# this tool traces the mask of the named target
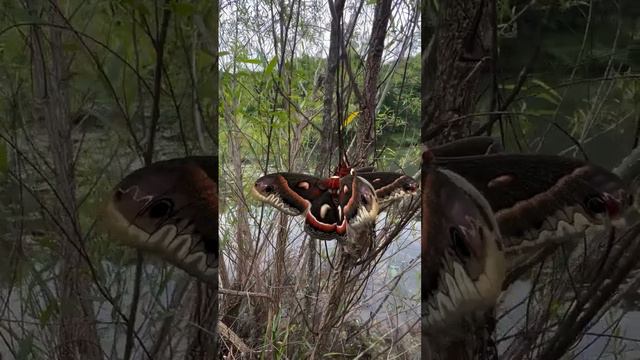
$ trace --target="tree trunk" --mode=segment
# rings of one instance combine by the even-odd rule
[[[369,48],[366,63],[363,94],[363,98],[360,104],[361,115],[357,125],[356,136],[356,141],[357,147],[354,165],[358,167],[363,167],[369,165],[367,161],[374,150],[375,130],[375,111],[377,107],[378,93],[377,89],[385,40],[387,31],[387,27],[391,13],[392,0],[381,0],[376,3],[371,35],[369,41]]]
[[[423,117],[422,142],[435,145],[444,143],[467,136],[471,128],[470,118],[463,117],[473,112],[479,89],[480,80],[491,62],[492,29],[490,12],[492,11],[491,0],[453,0],[442,3],[438,15],[433,48],[423,56]],[[427,24],[423,21],[425,30]],[[423,42],[428,38],[423,36]]]
[[[48,135],[51,154],[54,166],[54,191],[59,195],[58,210],[54,213],[59,214],[58,222],[61,233],[59,243],[61,267],[57,283],[60,308],[60,322],[58,330],[58,345],[56,356],[60,359],[102,359],[102,353],[95,324],[95,316],[89,290],[91,286],[81,252],[85,253],[83,240],[77,213],[76,190],[71,132],[70,102],[68,94],[68,65],[63,54],[63,35],[61,29],[51,27],[48,39],[39,26],[32,26],[31,33],[33,87],[35,102],[34,111],[37,119],[44,121]],[[64,25],[55,0],[48,10],[51,15],[50,21],[55,24]],[[29,3],[30,10],[37,11],[35,4]],[[50,63],[44,59],[51,59]]]
[[[391,10],[391,0],[382,0],[376,4],[371,36],[369,42],[369,52],[367,57],[365,73],[364,97],[360,102],[361,115],[356,132],[356,142],[355,157],[352,165],[355,167],[366,166],[367,160],[373,152],[373,147],[375,131],[375,111],[377,103],[377,86],[388,23]],[[312,357],[322,354],[331,347],[328,343],[329,335],[339,319],[344,315],[340,309],[346,294],[352,293],[356,280],[347,281],[349,270],[353,267],[354,257],[339,247],[337,253],[338,262],[332,274],[331,286],[328,301],[322,312],[322,317],[316,338]],[[331,97],[335,86],[335,79],[338,61],[340,61],[338,49],[342,47],[340,40],[344,37],[341,33],[340,20],[342,16],[343,3],[335,3],[336,12],[332,14],[331,41],[325,85],[325,116],[331,113],[332,107]],[[371,243],[373,234],[367,231],[356,235],[359,239],[355,242],[362,243]],[[330,145],[326,137],[332,135],[326,131],[323,131],[323,144]],[[314,243],[309,247],[310,257],[313,252]],[[328,88],[329,79],[334,86]],[[330,121],[335,124],[336,118]],[[326,154],[332,153],[329,149]],[[332,69],[331,64],[336,64]],[[335,53],[330,52],[335,49]]]
[[[219,117],[219,85],[220,87],[219,78],[219,46],[218,42],[219,28],[219,16],[213,16],[212,31],[213,32],[211,42],[213,45],[214,58],[213,77],[212,85],[215,93],[213,97],[212,112],[212,128],[214,148],[212,150],[212,154],[218,154],[219,148],[219,141],[218,137],[219,127],[218,123]],[[215,1],[217,5],[216,14],[219,14],[220,6],[219,1]]]
[[[327,155],[321,157],[316,166],[315,173],[318,176],[324,176],[329,174],[331,164],[335,154],[337,158],[341,155],[335,153],[336,142],[337,121],[334,115],[334,98],[336,83],[336,77],[339,60],[341,29],[340,24],[343,16],[345,1],[341,0],[334,1],[330,0],[329,5],[331,12],[330,41],[326,68],[323,85],[324,90],[323,111],[322,131],[320,135],[320,140],[319,153]],[[304,302],[304,308],[310,323],[315,327],[315,317],[312,308],[315,291],[317,286],[316,277],[316,257],[318,241],[314,238],[310,238],[307,244],[306,257],[306,277],[307,281],[305,290],[306,294]]]
[[[320,157],[325,161],[320,161],[317,166],[315,173],[320,176],[325,175],[332,161],[335,151],[336,143],[337,118],[338,114],[334,117],[334,98],[336,83],[336,73],[338,68],[341,30],[340,23],[342,20],[345,0],[338,0],[334,2],[330,1],[328,6],[332,7],[331,3],[333,2],[333,8],[331,11],[331,22],[329,51],[323,87],[324,87],[323,115],[321,139],[319,153],[327,155]],[[341,155],[337,154],[338,158]]]

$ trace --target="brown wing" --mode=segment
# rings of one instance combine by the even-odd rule
[[[217,284],[218,248],[218,190],[216,178],[217,172],[217,157],[187,157],[158,162],[129,174],[117,185],[105,211],[105,220],[113,237],[125,244],[143,250],[153,252],[176,266],[208,282]]]
[[[273,173],[261,177],[256,181],[252,190],[253,195],[258,199],[289,215],[295,216],[303,214],[311,205],[313,201],[322,195],[326,188],[322,188],[321,182],[319,178],[308,175],[295,173]]]
[[[367,172],[359,173],[359,172],[355,174],[363,178],[371,184],[375,190],[376,195],[381,207],[385,207],[395,200],[416,195],[419,190],[417,181],[410,177],[401,173],[387,172]]]
[[[438,168],[425,163],[422,172],[422,188],[426,190],[422,192],[422,281],[424,333],[436,336],[445,332],[452,336],[464,336],[464,320],[481,314],[494,306],[501,291],[505,273],[505,259],[502,249],[500,232],[493,213],[487,201],[470,183],[460,176],[450,171]]]
[[[603,168],[575,159],[546,155],[524,154],[491,154],[493,155],[449,158],[436,158],[437,165],[451,170],[462,176],[477,188],[490,203],[499,223],[508,251],[514,251],[520,248],[533,248],[545,241],[582,233],[588,228],[601,226],[610,219],[621,223],[624,211],[628,204],[625,185],[621,179]]]

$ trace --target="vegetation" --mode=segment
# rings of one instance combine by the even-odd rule
[[[214,154],[214,119],[217,101],[215,46],[212,20],[217,12],[215,4],[208,1],[184,3],[164,1],[4,1],[0,15],[0,192],[0,251],[4,260],[0,266],[0,356],[5,359],[29,359],[176,358],[188,351],[189,342],[199,328],[188,321],[194,305],[193,281],[183,273],[122,246],[98,230],[103,204],[117,181],[133,169],[156,160],[191,154]]]
[[[418,14],[415,2],[346,3],[342,1],[282,2],[253,2],[249,4],[234,1],[222,3],[221,37],[221,190],[224,212],[221,223],[221,319],[238,338],[221,334],[220,347],[231,359],[248,349],[264,358],[294,359],[303,358],[376,358],[382,356],[414,359],[419,352],[419,279],[418,224],[413,216],[417,209],[417,201],[390,210],[386,216],[380,216],[373,244],[379,251],[355,265],[334,241],[319,241],[304,234],[300,219],[286,216],[254,202],[249,194],[255,180],[266,173],[288,171],[328,177],[338,164],[338,124],[345,123],[343,138],[352,165],[359,166],[373,164],[380,170],[405,171],[412,176],[418,173],[419,109],[419,59]],[[383,50],[377,63],[373,44],[381,41]],[[375,123],[375,130],[369,133],[366,127]]]
[[[479,133],[501,137],[509,150],[581,156],[612,169],[639,144],[640,3],[636,1],[484,1],[478,0],[422,1],[422,27],[416,1],[221,2],[219,17],[214,1],[3,1],[0,22],[0,252],[5,255],[0,267],[0,354],[3,359],[206,358],[190,341],[199,335],[211,340],[213,321],[197,317],[202,301],[192,278],[161,261],[119,245],[99,228],[100,211],[114,184],[133,169],[156,160],[191,154],[220,153],[221,257],[219,350],[231,359],[244,351],[265,358],[305,358],[313,355],[340,358],[416,358],[420,344],[417,203],[408,201],[380,216],[372,254],[356,265],[333,243],[308,238],[299,221],[259,205],[248,196],[254,180],[267,172],[290,171],[326,176],[338,165],[338,123],[345,122],[343,136],[351,163],[418,175],[420,142],[435,143]],[[609,238],[588,243],[594,247],[565,247],[509,290],[498,310],[496,339],[498,353],[505,358],[637,358],[637,261],[629,256],[639,247],[636,236],[616,234],[614,246],[599,283],[580,275],[600,261]],[[456,42],[435,42],[449,31],[443,24],[460,24],[475,31],[449,35],[482,45],[451,59]],[[429,81],[462,58],[467,59],[461,72],[445,81]],[[447,136],[436,125],[464,118]],[[486,10],[476,23],[467,14],[482,6]],[[219,54],[215,28],[220,19]],[[220,58],[220,84],[217,79],[217,54]]]
[[[638,145],[638,58],[637,53],[639,4],[632,1],[467,1],[436,2],[424,1],[423,38],[427,46],[423,57],[425,120],[422,140],[431,144],[474,134],[489,134],[501,138],[509,151],[539,152],[586,158],[609,169],[616,167]],[[620,306],[622,300],[637,293],[637,258],[632,257],[638,244],[635,217],[630,216],[629,231],[586,238],[583,242],[567,244],[509,288],[497,310],[495,342],[498,355],[504,359],[611,358],[637,358],[637,328],[630,323],[637,309]],[[614,170],[635,186],[638,173],[634,167],[619,167]],[[625,162],[631,164],[638,161],[635,154]],[[467,338],[477,340],[481,334],[470,334]],[[478,21],[468,14],[482,14]]]

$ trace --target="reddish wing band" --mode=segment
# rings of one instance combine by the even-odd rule
[[[356,175],[350,175],[340,179],[339,205],[344,218],[348,223],[351,230],[358,232],[364,228],[375,224],[375,220],[379,212],[379,205],[375,190],[371,184],[364,178]]]
[[[329,191],[325,191],[318,197],[312,201],[309,210],[305,214],[305,231],[312,236],[319,239],[326,240],[336,239],[340,240],[346,235],[347,229],[346,220],[341,215],[334,197]]]
[[[491,205],[501,230],[510,265],[510,272],[523,272],[529,265],[522,259],[539,258],[533,254],[549,251],[550,247],[583,234],[588,230],[602,229],[610,221],[616,226],[625,223],[622,216],[629,204],[626,186],[620,178],[605,169],[579,160],[556,156],[533,154],[491,154],[483,156],[449,157],[436,157],[433,162],[462,176],[478,189]]]
[[[256,181],[252,192],[258,199],[271,205],[289,215],[295,216],[305,214],[305,231],[316,238],[323,239],[340,239],[346,236],[347,224],[354,230],[359,230],[363,227],[374,223],[379,210],[379,198],[386,204],[400,197],[414,195],[418,188],[416,181],[409,177],[401,174],[381,172],[372,173],[368,172],[340,177],[335,176],[327,179],[322,179],[304,174],[290,173],[276,173],[263,176]]]
[[[258,199],[271,205],[277,209],[289,215],[295,216],[303,214],[307,209],[311,207],[311,202],[321,196],[327,189],[320,179],[309,175],[293,173],[274,173],[262,177],[257,180],[253,188],[253,193]]]

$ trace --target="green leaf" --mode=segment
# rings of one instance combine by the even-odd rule
[[[397,266],[391,265],[389,269],[389,276],[392,278],[396,277],[399,273],[399,268]]]
[[[551,88],[551,87],[541,80],[537,79],[532,79],[532,82],[537,85],[543,88],[547,93],[556,98],[556,101],[559,102],[562,98],[558,93],[558,92]],[[552,102],[554,101],[549,100]]]
[[[264,71],[264,74],[268,76],[269,75],[272,73],[277,63],[277,58],[275,55],[269,62],[266,67]]]
[[[236,61],[242,63],[256,64],[260,64],[263,62],[259,59],[243,57],[245,56],[240,56],[236,58]]]

